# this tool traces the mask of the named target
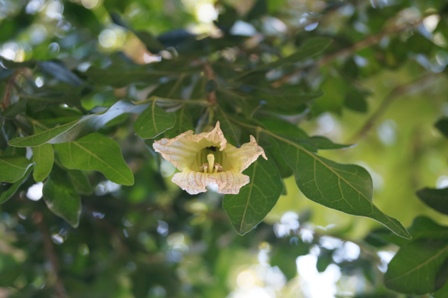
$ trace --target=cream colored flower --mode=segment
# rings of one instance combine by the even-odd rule
[[[170,162],[181,172],[177,173],[173,176],[172,181],[191,194],[195,194],[207,191],[206,187],[210,184],[216,184],[218,187],[218,192],[224,194],[237,194],[241,187],[249,183],[250,179],[247,175],[242,174],[242,171],[249,167],[260,155],[267,159],[265,154],[263,148],[258,145],[254,137],[250,135],[250,142],[243,144],[239,149],[227,142],[220,128],[220,124],[218,121],[215,127],[212,131],[195,134],[190,130],[174,138],[170,139],[165,138],[154,142],[153,147],[155,151],[160,153],[164,159]]]

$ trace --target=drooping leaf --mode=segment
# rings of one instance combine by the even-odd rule
[[[32,164],[27,158],[23,157],[6,157],[0,156],[0,181],[2,182],[13,183],[17,181],[22,178],[25,174],[27,170]]]
[[[399,221],[386,215],[375,206],[372,201],[372,193],[373,189],[372,180],[368,172],[360,166],[339,164],[314,154],[297,144],[281,137],[279,142],[286,162],[288,162],[293,170],[297,185],[306,197],[322,205],[351,214],[369,217],[378,221],[383,224],[399,236],[406,238],[410,238],[409,234]]]
[[[418,191],[417,190],[417,195],[425,204],[429,206],[435,210],[444,214],[448,214],[448,188],[441,189],[437,189],[425,188]]]
[[[93,133],[75,141],[55,145],[60,160],[63,166],[69,169],[73,169],[89,171],[93,170],[101,172],[106,178],[115,183],[125,185],[132,185],[134,181],[133,173],[124,160],[120,148],[116,142],[109,138],[99,133]]]
[[[250,183],[242,188],[238,194],[234,195],[226,195],[223,200],[223,206],[227,213],[234,228],[239,234],[244,235],[260,223],[274,206],[283,191],[283,183],[274,163],[269,160],[265,161],[260,158],[243,173],[250,177]]]
[[[54,152],[53,148],[51,144],[44,144],[39,146],[33,147],[33,155],[32,159],[34,163],[33,179],[37,182],[41,182],[45,180],[50,173],[52,169],[54,161]]]
[[[22,184],[27,180],[31,171],[31,167],[30,166],[24,176],[12,184],[10,185],[0,185],[0,204],[1,204],[5,202],[11,198],[17,191]]]
[[[144,139],[151,139],[156,137],[174,126],[176,122],[176,115],[173,113],[169,113],[162,109],[157,106],[155,102],[153,102],[143,111],[137,119],[134,124],[134,129],[137,135]]]
[[[22,147],[30,147],[39,146],[46,143],[53,144],[68,142],[72,141],[91,132],[99,129],[105,126],[108,122],[125,113],[139,113],[146,107],[143,106],[134,105],[124,101],[119,101],[103,113],[90,115],[84,117],[79,120],[64,124],[35,134],[30,136],[16,138],[9,141],[9,146]]]
[[[53,171],[52,175],[48,177],[43,186],[43,197],[48,208],[57,215],[65,220],[74,227],[77,227],[79,223],[79,219],[81,212],[81,198],[71,184],[69,178],[65,172],[58,168]]]
[[[439,289],[446,281],[448,276],[445,272],[446,261],[448,257],[448,241],[445,239],[418,239],[402,247],[397,253],[388,265],[388,269],[384,276],[384,281],[386,286],[391,289],[402,293],[418,295],[433,292]],[[439,276],[440,272],[444,276]]]

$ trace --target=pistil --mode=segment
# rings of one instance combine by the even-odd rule
[[[207,155],[208,167],[208,173],[213,173],[215,162],[215,156],[213,154],[209,154]]]

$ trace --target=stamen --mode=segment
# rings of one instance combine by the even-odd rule
[[[213,173],[215,162],[215,156],[213,154],[209,154],[207,155],[208,167],[208,173]]]

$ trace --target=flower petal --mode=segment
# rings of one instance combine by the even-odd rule
[[[195,134],[190,130],[174,138],[170,139],[164,138],[154,142],[153,147],[155,151],[160,153],[162,157],[173,164],[177,169],[182,171],[187,168],[199,168],[202,165],[197,165],[194,167],[192,164],[196,162],[197,154],[204,148],[212,146],[218,147],[220,151],[225,150],[227,142],[220,128],[220,123],[217,121],[215,128],[211,131],[198,134]]]
[[[258,145],[254,137],[251,134],[250,138],[250,142],[243,144],[239,149],[229,144],[228,147],[225,151],[226,156],[226,160],[230,165],[224,164],[223,166],[224,168],[233,170],[239,172],[241,172],[247,168],[256,160],[257,160],[260,155],[267,160],[265,153],[262,147]]]
[[[196,194],[207,191],[206,187],[214,182],[218,187],[218,193],[225,194],[237,194],[242,186],[248,184],[250,180],[248,176],[234,171],[231,171],[215,173],[210,174],[186,170],[180,173],[176,173],[171,180],[178,185],[184,190],[191,194]]]

